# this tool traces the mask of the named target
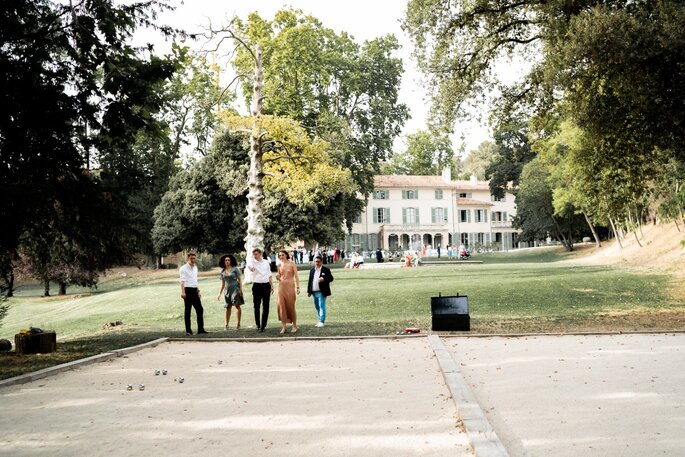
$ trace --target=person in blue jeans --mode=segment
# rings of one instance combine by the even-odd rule
[[[326,319],[326,298],[331,295],[331,291],[330,284],[334,279],[330,269],[322,265],[322,257],[318,255],[314,258],[315,267],[310,270],[307,291],[308,296],[313,296],[314,305],[317,313],[318,321],[315,327],[323,327]]]

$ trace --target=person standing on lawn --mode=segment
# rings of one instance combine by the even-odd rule
[[[191,252],[187,256],[187,262],[179,269],[181,288],[181,297],[184,301],[185,309],[184,317],[186,332],[188,336],[193,334],[191,327],[191,308],[195,309],[197,318],[198,334],[204,334],[209,333],[204,329],[203,310],[201,302],[201,294],[198,282],[198,269],[196,263],[196,254]]]
[[[279,282],[277,297],[277,301],[278,317],[282,324],[281,334],[286,333],[286,323],[292,323],[291,333],[298,332],[296,310],[296,302],[297,296],[300,292],[299,278],[297,268],[294,262],[289,259],[289,254],[286,250],[282,250],[278,254],[280,261],[276,278]]]
[[[307,291],[308,296],[313,296],[314,306],[317,313],[318,321],[315,327],[323,327],[326,319],[326,300],[331,294],[330,284],[334,279],[330,269],[322,265],[322,257],[318,255],[315,258],[315,267],[310,270]]]
[[[242,279],[240,270],[235,256],[229,254],[221,257],[219,264],[222,269],[220,274],[221,284],[219,292],[216,299],[220,301],[223,294],[225,313],[225,320],[224,331],[228,330],[232,307],[235,306],[237,313],[237,323],[236,330],[240,329],[241,317],[241,307],[244,303],[244,298],[242,286]]]
[[[252,287],[254,311],[256,326],[258,332],[263,333],[267,325],[269,313],[270,297],[274,292],[273,281],[270,262],[263,258],[263,253],[261,249],[255,248],[252,253],[252,258],[248,260],[247,267],[253,274],[253,282]],[[260,317],[260,307],[262,312]]]

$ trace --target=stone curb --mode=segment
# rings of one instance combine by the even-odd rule
[[[493,338],[497,337],[508,338],[531,337],[542,336],[607,336],[630,335],[655,334],[678,334],[685,333],[685,330],[646,330],[624,331],[607,331],[585,332],[558,332],[536,333],[486,333],[450,332],[428,333],[443,337],[455,337],[478,338]]]
[[[475,397],[448,351],[438,336],[433,334],[428,337],[435,354],[444,378],[452,395],[452,398],[457,409],[457,414],[463,425],[474,453],[478,457],[509,457],[508,453],[490,424]]]
[[[47,368],[30,373],[25,374],[10,378],[0,381],[0,388],[20,384],[31,382],[36,380],[67,371],[83,366],[116,358],[115,354],[110,352],[101,354]]]
[[[108,352],[50,367],[30,373],[25,374],[3,380],[0,381],[0,388],[27,383],[53,375],[78,368],[84,366],[113,359],[143,349],[150,347],[154,347],[168,340],[168,338],[161,338],[149,342],[134,346]]]

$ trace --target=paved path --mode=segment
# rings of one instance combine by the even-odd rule
[[[162,456],[380,456],[473,456],[465,433],[458,427],[455,407],[427,338],[393,339],[313,340],[266,342],[173,342],[29,383],[0,389],[0,454],[10,456],[124,456],[139,455]],[[154,376],[154,369],[168,369],[168,376]],[[126,384],[134,384],[134,391],[126,391]],[[145,383],[145,391],[137,390],[140,383]],[[173,382],[182,375],[184,383]]]
[[[500,438],[504,452],[479,454],[544,457],[588,456],[615,457],[685,456],[685,333],[588,336],[466,337],[379,339],[188,342],[171,342],[25,384],[0,388],[0,454],[16,456],[133,455],[346,456],[473,456],[468,439]],[[458,405],[454,404],[444,379],[450,380]],[[154,376],[156,368],[170,370],[167,376]],[[472,420],[458,421],[457,408]],[[448,368],[444,376],[437,362]],[[136,389],[141,382],[146,385],[144,392]],[[173,381],[182,375],[184,384]],[[133,392],[124,388],[133,383]]]
[[[625,457],[685,456],[685,334],[646,334],[587,336],[550,336],[507,338],[442,338],[474,393],[486,416],[511,456],[570,457],[586,456]]]

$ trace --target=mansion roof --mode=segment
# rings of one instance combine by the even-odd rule
[[[376,175],[374,178],[374,188],[433,188],[463,190],[489,190],[489,186],[488,181],[481,181],[459,180],[446,181],[440,176],[397,175]]]

